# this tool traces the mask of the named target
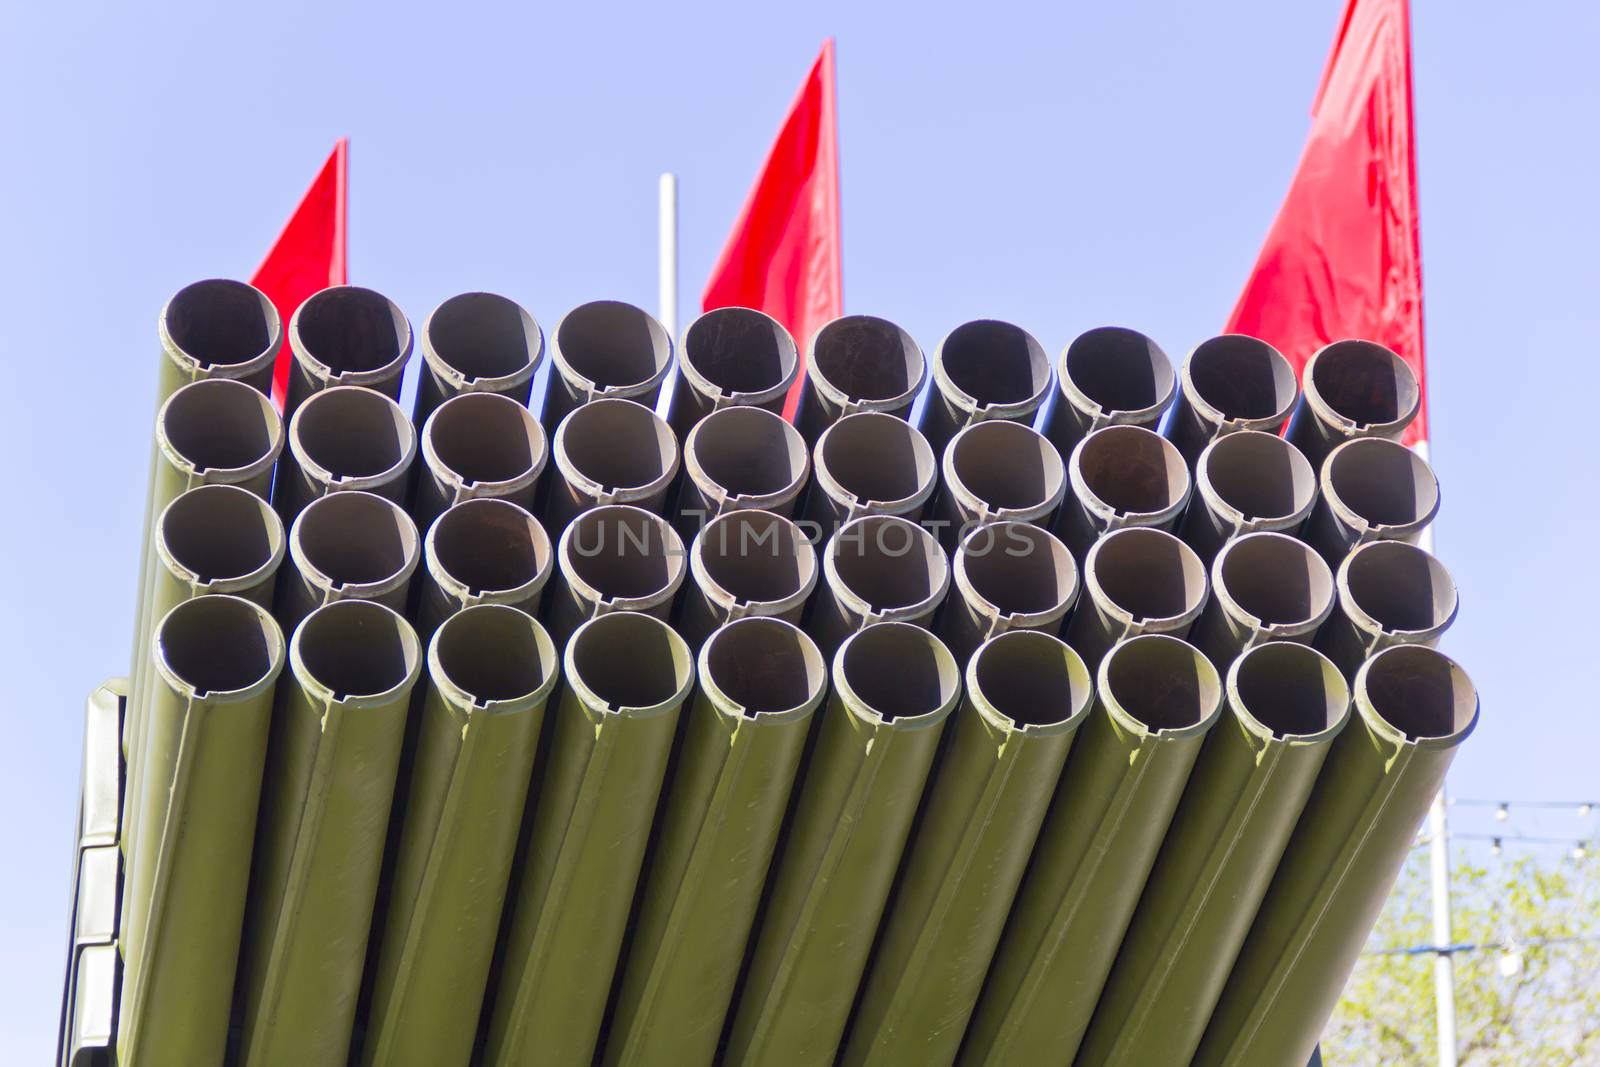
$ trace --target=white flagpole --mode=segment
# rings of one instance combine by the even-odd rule
[[[658,190],[659,199],[658,252],[658,304],[659,320],[676,346],[678,342],[678,255],[677,232],[677,180],[675,174],[668,172],[660,175]],[[665,380],[657,410],[664,418],[669,410],[677,376],[675,369]]]
[[[1436,950],[1434,958],[1438,1067],[1457,1067],[1457,1036],[1453,957],[1448,948],[1454,943],[1453,930],[1447,801],[1446,787],[1442,784],[1431,805],[1428,818],[1432,909],[1432,939]],[[1417,545],[1431,554],[1434,550],[1433,530],[1431,524],[1420,533]],[[1428,442],[1420,440],[1413,449],[1425,462],[1430,459]]]

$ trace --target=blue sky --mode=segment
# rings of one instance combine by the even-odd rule
[[[948,329],[977,316],[1016,320],[1055,353],[1086,327],[1135,325],[1179,357],[1223,324],[1291,176],[1342,0],[1141,3],[923,5],[892,11],[862,3],[657,5],[403,4],[9,4],[0,15],[0,312],[16,372],[0,395],[0,453],[11,489],[0,544],[9,572],[0,631],[5,713],[0,758],[0,1047],[7,1062],[44,1062],[57,1012],[83,696],[104,677],[126,671],[156,358],[155,318],[167,295],[196,277],[249,275],[337,136],[352,137],[351,278],[394,297],[418,323],[445,296],[480,287],[518,298],[549,328],[573,304],[606,296],[654,307],[656,174],[679,172],[685,318],[795,88],[826,34],[838,37],[846,308],[898,320],[930,351]],[[1422,226],[1435,458],[1445,497],[1436,542],[1462,589],[1462,615],[1443,646],[1467,666],[1483,693],[1483,724],[1458,761],[1451,788],[1468,797],[1574,799],[1600,793],[1592,609],[1600,600],[1593,545],[1596,443],[1584,379],[1600,345],[1600,219],[1594,204],[1600,105],[1600,6],[1569,0],[1515,6],[1481,0],[1414,0]]]

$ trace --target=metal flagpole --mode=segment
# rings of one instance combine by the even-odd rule
[[[1449,947],[1454,944],[1451,901],[1450,868],[1446,786],[1442,785],[1429,811],[1429,823],[1432,912],[1432,937],[1435,948],[1434,961],[1438,1057],[1439,1067],[1457,1067],[1457,1042],[1453,962]],[[1418,546],[1431,553],[1435,550],[1432,525],[1421,531]],[[1413,448],[1424,461],[1430,460],[1428,441],[1419,441]]]
[[[677,323],[678,299],[677,202],[677,180],[675,174],[668,172],[660,175],[658,187],[659,204],[658,249],[658,300],[659,320],[676,346],[679,342]],[[664,382],[657,410],[664,418],[669,410],[678,375],[673,371]]]

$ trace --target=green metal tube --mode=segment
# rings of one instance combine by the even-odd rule
[[[1165,432],[1191,464],[1211,441],[1238,432],[1278,432],[1294,408],[1299,391],[1296,370],[1276,348],[1264,341],[1241,334],[1226,334],[1208,339],[1194,348],[1180,369],[1180,384],[1174,412]]]
[[[1136,525],[1171,531],[1191,499],[1191,480],[1187,462],[1174,444],[1142,426],[1114,425],[1095,431],[1079,441],[1066,461],[1070,486],[1053,529],[1081,560],[1095,541],[1107,531]]]
[[[1332,450],[1324,462],[1319,476],[1321,495],[1305,527],[1304,537],[1336,568],[1354,547],[1375,540],[1400,540],[1415,544],[1436,515],[1441,502],[1438,482],[1427,462],[1417,452],[1396,441],[1371,437],[1350,439]]]
[[[735,406],[752,406],[780,414],[786,396],[799,370],[798,347],[786,327],[759,311],[742,307],[725,307],[707,311],[688,326],[683,335],[678,359],[679,381],[672,394],[668,420],[680,440],[686,438],[698,422],[713,412]]]
[[[163,618],[180,603],[202,595],[225,594],[243,597],[270,611],[277,570],[285,554],[285,538],[280,520],[263,499],[237,486],[218,484],[197,487],[179,496],[163,512],[156,526],[155,549],[160,565],[151,588],[151,609],[156,618]],[[144,818],[142,783],[146,774],[154,774],[157,781],[171,781],[172,767],[161,763],[162,751],[146,751],[142,716],[131,725],[140,732],[128,741],[128,789],[124,805],[123,838],[125,851],[135,839]],[[148,708],[162,684],[153,666],[142,674],[136,703]],[[166,812],[166,793],[156,791],[156,805],[149,813],[155,827],[163,824]],[[138,899],[134,910],[143,909],[149,881],[131,875],[129,883]]]
[[[144,775],[142,809],[156,811],[158,794],[169,796],[161,823],[148,822],[135,840],[134,866],[147,888],[125,886],[121,943],[125,963],[117,1037],[119,1062],[126,1064],[221,1064],[232,996],[275,684],[284,662],[284,642],[280,628],[262,607],[241,598],[208,594],[177,605],[161,622],[155,647],[158,688],[148,710],[146,748],[172,775]]]
[[[1317,497],[1317,474],[1300,451],[1276,435],[1257,431],[1243,430],[1217,438],[1207,445],[1194,464],[1194,494],[1176,532],[1208,565],[1223,544],[1241,534],[1258,531],[1273,531],[1295,536],[1312,510]]]
[[[1123,641],[1106,656],[1097,673],[1097,707],[1079,730],[957,1061],[963,1065],[1070,1064],[1076,1053],[1194,763],[1222,705],[1222,683],[1209,661],[1189,644],[1166,635],[1148,634]]]
[[[831,426],[815,442],[812,483],[804,503],[805,519],[816,526],[812,539],[824,542],[845,523],[869,515],[895,515],[914,522],[919,520],[939,482],[939,459],[923,436],[902,418],[880,412],[869,411],[846,416]]]
[[[501,394],[525,407],[530,399],[532,379],[544,358],[544,333],[532,315],[511,299],[492,293],[469,292],[446,299],[427,317],[421,330],[420,346],[423,363],[419,377],[412,422],[422,428],[435,408],[454,396],[471,392]]]
[[[1331,748],[1209,1022],[1193,1062],[1196,1067],[1275,1067],[1308,1061],[1457,750],[1478,720],[1478,696],[1466,673],[1450,659],[1427,647],[1408,645],[1389,648],[1368,660],[1353,684],[1355,714]]]
[[[1147,527],[1130,527],[1110,532],[1094,544],[1084,560],[1083,578],[1087,595],[1075,611],[1065,631],[1065,638],[1093,669],[1118,641],[1142,634],[1157,633],[1184,638],[1206,604],[1208,593],[1207,569],[1194,552],[1170,533]]]
[[[735,1007],[724,1062],[775,1067],[833,1064],[944,726],[961,695],[960,668],[933,634],[907,623],[881,623],[863,629],[844,642],[833,662],[833,695],[823,715],[759,919],[751,958]]]
[[[421,555],[417,531],[410,517],[393,501],[365,492],[339,492],[313,501],[300,514],[289,531],[289,566],[281,568],[274,606],[278,621],[290,632],[318,606],[342,600],[370,600],[402,612],[406,609],[409,585]]]
[[[936,503],[937,535],[947,551],[952,551],[970,531],[995,522],[1024,521],[1048,527],[1061,504],[1069,483],[1063,461],[1049,441],[1026,424],[1002,420],[976,422],[956,434],[944,450],[941,467],[941,489]]]
[[[1397,354],[1377,342],[1351,339],[1334,341],[1313,353],[1301,370],[1302,394],[1286,428],[1286,437],[1319,471],[1329,453],[1344,441],[1359,437],[1380,437],[1398,441],[1421,407],[1421,389],[1415,373]]]
[[[569,311],[555,326],[551,348],[552,366],[540,416],[548,434],[575,408],[600,398],[623,398],[654,408],[664,380],[674,363],[673,338],[659,322],[640,308],[623,302],[603,300],[583,304]]]
[[[582,512],[563,532],[557,545],[555,590],[545,601],[546,625],[557,645],[564,645],[584,620],[615,612],[645,613],[666,621],[688,568],[682,542],[666,520],[636,507],[611,505]]]
[[[694,536],[708,521],[734,510],[759,508],[788,518],[794,515],[797,501],[808,482],[812,465],[805,441],[788,421],[760,407],[720,408],[699,421],[682,442],[682,471],[674,506],[675,526],[686,542],[692,542]]]
[[[670,426],[651,409],[628,399],[604,398],[585,404],[567,415],[555,430],[551,448],[555,468],[540,517],[548,529],[559,534],[577,514],[602,505],[624,504],[665,515],[668,493],[676,482],[681,460],[678,442]]]
[[[289,422],[287,447],[273,489],[273,504],[288,525],[311,501],[338,491],[365,491],[404,505],[410,486],[410,474],[417,450],[417,435],[407,416],[393,399],[361,386],[337,386],[314,393],[299,407]]]
[[[1021,629],[987,641],[971,659],[966,672],[966,702],[954,719],[905,860],[899,891],[889,909],[842,1059],[844,1067],[935,1067],[953,1063],[1075,734],[1092,707],[1093,683],[1080,657],[1057,637]]]
[[[1057,394],[1044,422],[1044,432],[1065,460],[1081,438],[1107,425],[1131,424],[1153,428],[1174,400],[1176,379],[1169,356],[1149,337],[1125,327],[1099,327],[1082,333],[1063,352],[1057,368]]]
[[[324,288],[307,299],[292,314],[288,329],[288,340],[292,356],[283,411],[285,421],[291,421],[298,408],[315,392],[334,386],[362,386],[399,400],[404,369],[411,355],[413,339],[410,323],[396,304],[372,290],[350,285]]]
[[[636,613],[617,613],[590,620],[573,635],[564,655],[565,688],[534,777],[537,792],[501,957],[500,979],[491,1010],[486,1065],[589,1064],[594,1053],[681,708],[694,685],[694,660],[686,644],[663,621]]]
[[[1078,567],[1066,546],[1043,528],[1022,522],[1006,522],[983,527],[969,534],[955,555],[951,576],[956,595],[948,600],[935,630],[959,662],[964,662],[985,640],[1010,630],[1038,630],[1054,635],[1060,632],[1065,617],[1076,604],[1080,589]]]
[[[421,714],[415,756],[405,788],[405,811],[379,949],[371,1013],[361,1062],[376,1067],[444,1067],[468,1063],[480,1014],[546,703],[559,678],[559,654],[541,626],[525,613],[502,605],[480,604],[453,614],[436,632],[427,653],[431,682]]]
[[[828,689],[827,664],[813,642],[790,623],[770,618],[747,618],[726,625],[707,641],[699,656],[700,695],[688,714],[674,770],[664,792],[652,859],[642,883],[641,902],[603,1060],[608,1067],[713,1063],[812,717]]]
[[[879,621],[908,622],[931,628],[934,615],[949,590],[950,576],[948,557],[934,536],[921,526],[896,516],[870,515],[848,522],[833,535],[823,554],[824,589],[817,598],[808,621],[808,631],[826,653],[831,655],[850,634]]]
[[[816,553],[805,533],[790,520],[765,511],[739,510],[725,514],[705,526],[694,540],[689,563],[693,584],[685,596],[676,625],[681,635],[696,649],[718,627],[733,620],[753,616],[782,618],[797,625],[819,578]]]
[[[1189,1063],[1331,745],[1349,719],[1349,688],[1334,663],[1306,646],[1278,641],[1253,648],[1235,660],[1227,678],[1227,711],[1205,743],[1151,874],[1075,1063],[1081,1067],[1139,1067],[1159,1063]]]
[[[1338,608],[1316,634],[1314,646],[1327,655],[1351,678],[1367,659],[1383,649],[1399,644],[1436,645],[1457,616],[1458,594],[1452,578],[1441,562],[1420,548],[1398,541],[1377,541],[1362,545],[1345,558],[1337,573]]]
[[[209,380],[235,381],[259,395],[252,403],[277,416],[269,400],[274,361],[281,345],[282,329],[278,314],[270,300],[258,290],[242,282],[214,279],[193,283],[177,292],[163,308],[158,325],[161,351],[156,385],[156,442],[150,459],[145,508],[142,516],[140,562],[130,679],[137,675],[148,660],[148,640],[155,621],[147,607],[148,585],[154,565],[150,537],[155,520],[170,501],[199,480],[240,482],[255,475],[254,464],[267,449],[272,454],[263,467],[267,484],[283,438],[282,421],[269,422],[236,396],[208,389],[173,406],[168,402],[187,385]],[[259,452],[231,447],[212,455],[208,446],[223,440],[236,447],[265,423],[272,427]],[[174,487],[172,466],[181,474],[209,474],[213,466],[233,470],[247,466],[253,473],[237,477],[189,478]],[[208,419],[216,406],[226,406],[231,417]],[[174,433],[164,437],[169,422]]]
[[[921,430],[935,452],[941,452],[949,440],[967,426],[979,421],[1002,419],[1031,424],[1039,407],[1048,397],[1053,378],[1049,355],[1032,335],[1018,326],[998,320],[975,320],[957,327],[942,340],[933,357],[934,392],[930,392]]]
[[[157,565],[152,540],[155,523],[167,506],[182,493],[201,484],[233,484],[268,498],[274,467],[284,446],[285,428],[267,395],[235,378],[202,378],[175,390],[158,409],[155,425],[155,443],[142,536],[130,682],[140,682],[150,661],[149,642],[158,616],[152,614],[148,598]],[[143,710],[130,698],[125,745]]]
[[[1220,671],[1225,673],[1241,652],[1267,641],[1291,641],[1309,644],[1335,607],[1334,578],[1323,559],[1302,541],[1279,533],[1257,532],[1240,536],[1226,543],[1211,564],[1211,597],[1191,629],[1188,640],[1209,656]]]
[[[294,631],[289,656],[293,678],[281,683],[274,711],[240,965],[244,1010],[239,1062],[245,1067],[345,1065],[347,1058],[411,691],[422,669],[422,654],[411,625],[388,607],[368,601],[346,599],[317,608]]]
[[[793,423],[807,441],[814,443],[827,428],[846,416],[865,411],[877,411],[908,420],[927,375],[926,359],[913,338],[904,329],[882,318],[849,314],[826,323],[808,340],[804,381]]]
[[[502,604],[536,616],[546,583],[552,573],[554,552],[542,526],[526,510],[502,498],[477,498],[451,507],[434,522],[424,541],[424,580],[415,622],[421,640],[427,641],[444,620],[459,610],[479,604]]]
[[[411,511],[419,529],[426,530],[444,509],[467,500],[479,498],[501,498],[533,511],[536,490],[547,463],[548,445],[543,429],[531,411],[511,397],[487,392],[471,392],[452,397],[435,409],[421,429],[421,463]]]

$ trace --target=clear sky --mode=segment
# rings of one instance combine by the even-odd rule
[[[602,4],[328,4],[285,1],[245,11],[236,4],[5,4],[0,19],[0,311],[15,372],[0,396],[0,450],[8,483],[0,555],[9,568],[0,627],[0,843],[0,1059],[44,1063],[58,1012],[83,696],[104,677],[126,672],[152,407],[158,309],[173,291],[194,278],[249,275],[338,135],[351,136],[351,280],[390,294],[417,323],[443,298],[468,289],[498,290],[523,302],[548,329],[575,303],[606,296],[655,307],[656,174],[679,172],[685,321],[784,110],[825,35],[838,37],[846,308],[898,320],[930,351],[947,330],[973,317],[1001,317],[1028,327],[1053,353],[1092,325],[1135,325],[1178,357],[1222,326],[1291,176],[1342,0],[923,5],[678,3],[637,10]],[[1445,495],[1436,543],[1462,588],[1462,615],[1443,646],[1472,672],[1484,698],[1481,728],[1459,757],[1451,788],[1467,797],[1577,799],[1599,794],[1595,550],[1597,439],[1586,381],[1600,341],[1600,223],[1594,174],[1600,167],[1600,6],[1578,1],[1415,0],[1416,89],[1434,457]]]

